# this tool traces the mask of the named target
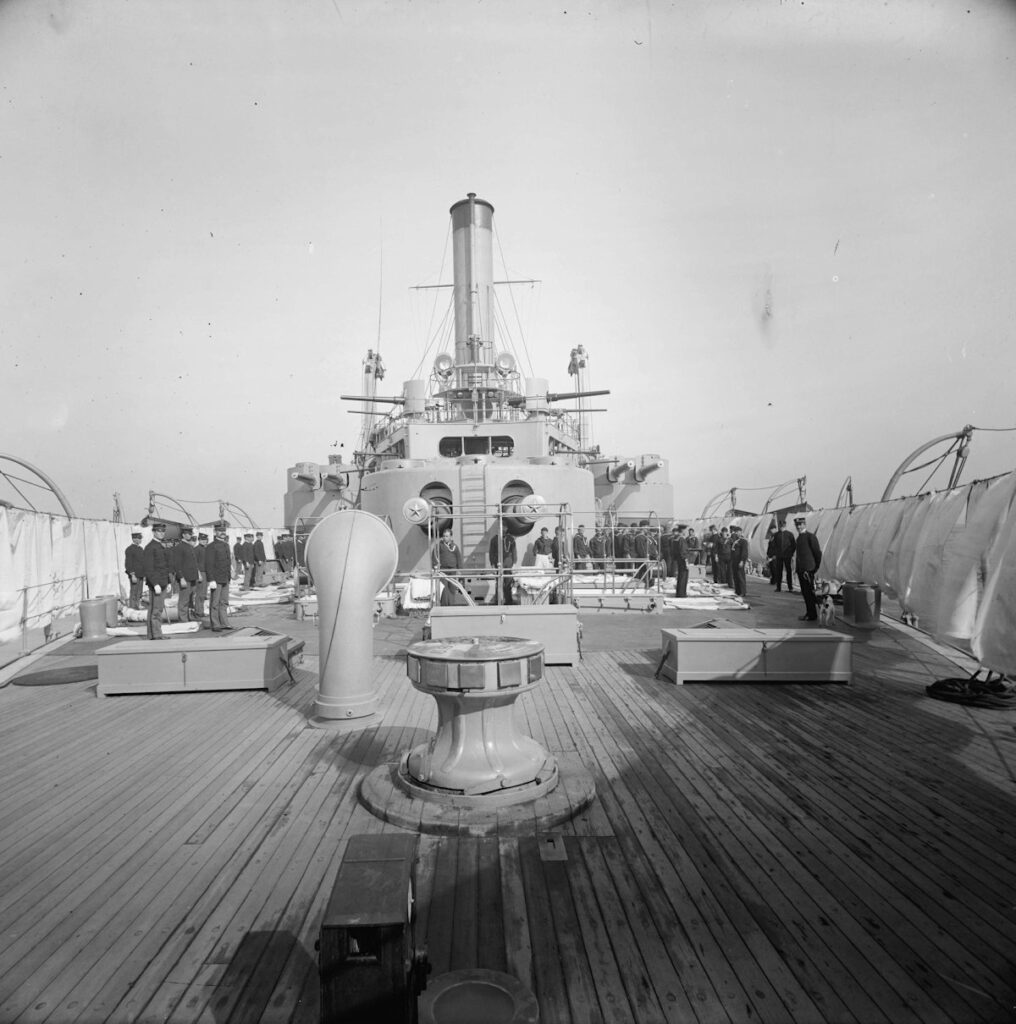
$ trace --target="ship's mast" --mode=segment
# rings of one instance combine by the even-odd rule
[[[366,451],[376,420],[376,407],[373,401],[377,394],[377,382],[383,379],[385,374],[384,366],[379,352],[369,349],[363,361],[363,385],[362,394],[364,398],[363,412],[364,418],[359,447],[360,451]]]
[[[586,395],[587,385],[587,365],[588,355],[583,345],[579,345],[571,350],[568,373],[576,378],[576,388],[579,414],[578,421],[579,447],[584,450],[593,449],[592,434]]]

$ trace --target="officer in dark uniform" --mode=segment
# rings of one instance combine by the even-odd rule
[[[199,621],[203,618],[205,611],[205,602],[207,594],[206,556],[209,538],[206,533],[199,533],[197,540],[197,545],[194,549],[194,553],[198,571],[198,580],[194,593],[193,605],[195,618]]]
[[[713,525],[710,524],[705,538],[709,564],[711,568],[711,572],[714,583],[718,583],[722,582],[719,569],[719,555],[720,535]]]
[[[243,560],[243,539],[238,537],[233,546],[232,550],[234,562],[234,569],[233,573],[234,577],[240,578],[242,584],[245,574]]]
[[[191,621],[192,607],[198,576],[198,568],[194,548],[193,530],[188,527],[182,527],[180,541],[172,550],[172,568],[177,580],[178,594],[178,617],[181,624]]]
[[[782,589],[782,579],[785,574],[788,593],[793,592],[792,577],[792,562],[796,549],[796,538],[786,527],[785,521],[779,521],[779,529],[773,538],[774,546],[774,567],[776,580],[775,584],[777,592]]]
[[[125,570],[130,582],[128,606],[133,609],[141,609],[141,599],[144,583],[144,549],[141,543],[142,533],[136,531],[131,533],[132,543],[125,549]]]
[[[226,526],[220,524],[215,527],[215,538],[205,552],[205,563],[210,599],[209,613],[211,630],[216,632],[229,630],[227,617],[229,601],[229,589],[231,577],[230,551]]]
[[[166,528],[164,524],[155,524],[153,528],[153,538],[144,549],[144,574],[148,588],[147,638],[151,640],[163,638],[162,621],[165,605],[165,599],[169,591],[170,579],[169,553],[164,546]]]
[[[264,574],[266,563],[266,551],[263,539],[263,533],[258,531],[253,546],[253,556],[254,568],[253,585],[259,587],[263,585]]]
[[[818,617],[814,586],[815,575],[820,567],[822,559],[821,547],[815,534],[807,530],[807,521],[804,516],[795,517],[794,523],[798,533],[796,540],[796,569],[801,592],[805,602],[806,614],[800,617],[800,621],[815,621]]]
[[[661,536],[660,541],[660,557],[665,565],[665,575],[668,577],[674,576],[673,567],[674,563],[671,549],[673,536],[673,531],[664,531]]]
[[[685,537],[686,524],[680,524],[675,527],[676,534],[671,541],[671,552],[674,562],[674,571],[676,585],[675,592],[675,598],[686,598],[689,576],[687,543]]]
[[[243,571],[243,583],[240,585],[250,588],[254,586],[255,573],[254,556],[254,537],[253,533],[245,533],[241,547],[241,555]]]
[[[741,536],[741,528],[733,524],[730,528],[731,541],[730,552],[730,568],[735,594],[742,597],[746,597],[746,565],[749,547],[747,540]]]
[[[719,583],[733,588],[733,579],[731,573],[730,556],[731,540],[727,527],[721,527],[716,546],[717,563],[719,572]]]

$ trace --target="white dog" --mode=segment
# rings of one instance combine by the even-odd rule
[[[821,625],[825,626],[833,624],[835,612],[830,585],[827,580],[815,580],[814,588],[818,619]]]

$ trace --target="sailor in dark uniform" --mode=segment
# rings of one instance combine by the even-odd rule
[[[140,610],[144,581],[144,549],[141,543],[142,532],[132,532],[132,544],[125,549],[125,570],[130,582],[128,605],[131,609]]]
[[[293,542],[288,531],[284,531],[275,547],[275,552],[278,559],[283,573],[288,574],[291,572],[294,566],[294,555],[295,551]]]
[[[514,605],[513,590],[514,579],[512,570],[517,558],[517,547],[515,538],[506,527],[501,536],[496,534],[492,537],[489,549],[489,559],[492,567],[501,569],[502,586],[500,603],[506,605]]]
[[[144,549],[144,573],[148,589],[147,636],[149,640],[163,639],[162,622],[166,597],[169,591],[170,571],[169,554],[164,545],[166,530],[165,524],[155,524],[153,528],[153,538]]]
[[[601,528],[597,528],[590,542],[589,548],[592,559],[593,569],[600,573],[606,573],[606,559],[607,551],[606,536],[604,532]]]
[[[441,532],[441,538],[434,550],[433,559],[434,568],[446,575],[453,577],[457,576],[462,566],[461,550],[454,543],[451,526],[446,526]],[[441,606],[452,605],[456,603],[456,588],[444,583],[441,590],[440,601]]]
[[[589,544],[584,532],[585,526],[580,524],[572,541],[575,568],[581,570],[585,570],[589,568],[589,557],[590,555]]]
[[[543,555],[552,559],[553,553],[553,542],[549,536],[548,527],[541,528],[540,535],[534,543],[533,547],[534,555]]]

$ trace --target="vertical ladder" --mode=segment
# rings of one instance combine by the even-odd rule
[[[484,542],[487,530],[486,488],[485,463],[467,463],[460,465],[460,481],[459,492],[461,516],[460,520],[461,542],[464,567],[482,568],[486,566],[486,551]]]

